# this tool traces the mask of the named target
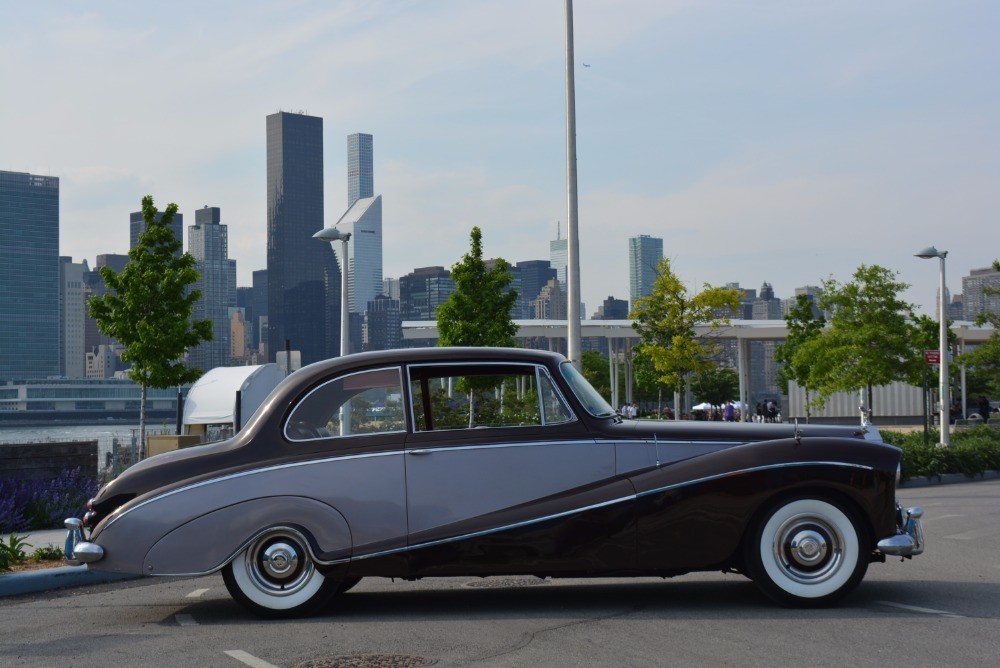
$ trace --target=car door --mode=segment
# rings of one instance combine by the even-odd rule
[[[634,531],[632,489],[629,481],[616,478],[614,445],[597,443],[574,413],[544,366],[531,364],[465,363],[457,364],[412,365],[407,369],[412,429],[407,438],[405,452],[410,569],[411,575],[435,575],[565,571],[584,567],[592,569],[619,568],[634,562]]]

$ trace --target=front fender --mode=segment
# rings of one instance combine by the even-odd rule
[[[284,496],[259,498],[235,504],[206,514],[184,524],[165,535],[150,548],[143,561],[143,573],[149,575],[201,575],[220,569],[242,550],[263,529],[280,525],[300,528],[309,539],[314,559],[320,561],[334,561],[351,558],[352,540],[349,525],[341,513],[327,504],[303,497]]]

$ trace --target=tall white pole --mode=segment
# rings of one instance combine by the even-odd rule
[[[568,300],[567,319],[568,358],[578,370],[582,370],[581,331],[580,305],[581,301],[579,247],[576,138],[574,61],[573,42],[573,17],[572,0],[565,0],[566,30],[566,52],[567,176],[567,244],[568,248],[567,287]]]
[[[950,409],[948,343],[948,330],[946,313],[945,260],[948,251],[940,251],[940,277],[939,300],[940,334],[940,377],[939,381],[940,387],[939,391],[941,404],[940,408],[941,440],[940,445],[945,447],[949,446]]]

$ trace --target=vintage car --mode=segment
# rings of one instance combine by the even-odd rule
[[[528,574],[540,577],[671,576],[693,571],[732,570],[749,576],[767,596],[784,605],[817,606],[836,600],[857,586],[871,562],[923,552],[920,508],[902,509],[895,499],[901,453],[871,430],[840,426],[623,420],[562,355],[540,351],[482,348],[438,348],[357,354],[313,364],[291,374],[271,393],[242,431],[229,440],[158,455],[133,466],[99,491],[82,520],[69,519],[68,558],[95,570],[129,574],[191,576],[221,572],[234,599],[262,616],[276,617],[315,611],[365,577],[478,576]]]

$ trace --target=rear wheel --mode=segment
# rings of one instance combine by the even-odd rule
[[[764,593],[780,604],[799,607],[811,607],[829,604],[853,590],[865,575],[869,561],[870,542],[866,525],[859,520],[854,510],[845,504],[827,499],[806,497],[783,501],[764,514],[745,543],[744,558],[749,575]]]
[[[322,608],[342,585],[342,581],[326,576],[318,570],[310,555],[305,537],[297,530],[285,527],[278,527],[267,531],[256,538],[222,570],[227,588],[234,599],[258,615],[271,618],[294,616],[312,613]]]

